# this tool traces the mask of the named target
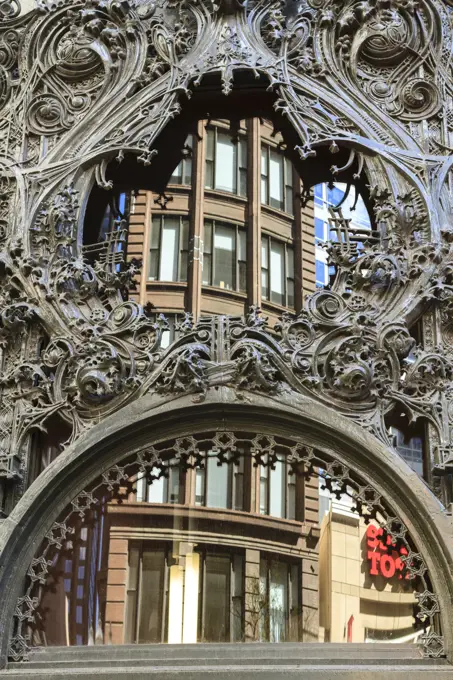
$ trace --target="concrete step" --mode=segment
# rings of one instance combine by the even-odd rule
[[[453,667],[445,660],[424,659],[420,648],[414,645],[374,644],[363,645],[347,644],[284,643],[280,644],[251,643],[245,644],[140,645],[39,648],[33,651],[28,662],[19,664],[11,663],[6,671],[0,672],[0,679],[49,678],[53,680],[64,680],[97,678],[101,680],[143,680],[147,677],[161,675],[167,680],[206,680],[215,676],[216,680],[275,680],[288,675],[309,680],[386,680],[409,677],[413,680],[430,680],[438,677],[444,680],[453,680]]]
[[[387,643],[379,644],[355,644],[281,643],[277,644],[265,643],[235,644],[197,644],[180,645],[161,644],[149,645],[123,645],[117,646],[105,645],[70,647],[60,647],[38,648],[31,653],[30,662],[76,661],[100,660],[104,658],[130,661],[134,659],[147,659],[155,663],[160,662],[182,660],[186,661],[203,659],[214,660],[230,660],[242,662],[248,659],[275,659],[283,661],[287,659],[306,663],[310,660],[337,660],[366,659],[370,660],[381,659],[425,661],[418,645],[399,645]]]
[[[0,672],[0,678],[7,680],[21,680],[37,678],[45,678],[51,680],[146,680],[151,677],[162,678],[166,680],[235,680],[284,680],[288,678],[304,680],[396,680],[453,680],[453,667],[444,665],[430,665],[425,668],[401,665],[396,666],[387,664],[357,666],[352,662],[348,664],[329,665],[319,664],[315,667],[303,664],[295,665],[281,665],[273,666],[258,664],[251,666],[242,665],[239,671],[238,666],[228,665],[221,665],[198,667],[194,664],[187,666],[177,666],[157,667],[150,665],[134,668],[113,663],[109,668],[92,667],[88,669],[74,667],[70,669],[61,670],[49,667],[45,669],[27,669],[25,664],[19,669],[12,669]]]

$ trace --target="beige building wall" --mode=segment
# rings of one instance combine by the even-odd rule
[[[378,631],[383,637],[388,630],[392,639],[404,639],[414,623],[413,607],[416,602],[413,590],[413,584],[404,580],[398,580],[397,576],[391,579],[370,575],[370,563],[367,557],[367,547],[366,526],[363,519],[348,512],[337,512],[331,509],[323,519],[321,529],[319,570],[320,574],[320,641],[360,643],[367,641],[367,629]],[[350,623],[350,638],[348,641],[348,623]]]

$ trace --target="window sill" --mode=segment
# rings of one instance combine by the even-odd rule
[[[295,215],[291,215],[291,214],[263,203],[261,203],[261,210],[263,214],[267,213],[277,218],[286,222],[290,222],[292,224],[295,220]]]
[[[219,201],[223,201],[226,199],[231,202],[235,202],[245,206],[248,202],[248,197],[244,196],[231,192],[224,191],[216,189],[209,189],[205,188],[205,196],[214,199],[218,199]]]
[[[187,287],[187,282],[160,281],[147,281],[146,286],[147,290],[160,290],[164,289],[166,290],[170,289],[177,290],[185,290]]]
[[[152,518],[161,517],[172,526],[174,518],[179,518],[183,521],[178,525],[181,530],[188,530],[190,521],[190,528],[194,529],[194,522],[201,522],[212,521],[215,526],[220,522],[243,527],[254,533],[258,532],[266,534],[270,531],[288,535],[292,537],[315,537],[317,528],[303,522],[243,511],[220,508],[205,507],[176,504],[155,504],[144,502],[128,502],[118,503],[114,500],[108,504],[108,514],[117,516],[122,515],[147,517]],[[213,534],[212,526],[208,531]],[[242,536],[247,534],[241,531]]]
[[[263,311],[267,311],[270,313],[281,315],[284,313],[296,314],[296,311],[294,307],[288,307],[271,302],[266,300],[262,300],[261,305]]]
[[[202,285],[202,295],[206,295],[216,297],[221,297],[238,300],[242,303],[247,300],[247,295],[245,292],[235,291],[223,288],[212,286]]]

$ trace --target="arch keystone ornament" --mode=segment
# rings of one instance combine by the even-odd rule
[[[174,439],[175,453],[186,466],[200,466],[197,434],[211,432],[214,455],[221,461],[237,456],[236,441],[246,429],[239,412],[255,424],[248,454],[261,465],[278,437],[287,438],[288,460],[323,472],[328,490],[344,494],[350,486],[359,513],[376,518],[379,506],[381,529],[400,550],[385,557],[383,568],[421,579],[417,616],[428,623],[423,640],[425,655],[453,659],[453,536],[451,519],[453,458],[453,342],[451,317],[453,294],[453,80],[450,60],[453,47],[453,4],[448,0],[323,0],[38,0],[34,11],[21,16],[19,0],[0,1],[0,491],[3,521],[0,527],[0,590],[4,604],[0,617],[0,661],[26,659],[31,641],[24,633],[40,603],[36,589],[46,581],[52,563],[45,555],[63,550],[72,530],[68,517],[92,517],[103,493],[118,494],[137,469],[162,476],[166,464],[159,445]],[[178,338],[163,350],[162,336],[170,324],[127,296],[140,269],[140,262],[89,261],[83,250],[83,227],[88,198],[94,185],[111,192],[108,167],[133,157],[145,168],[159,161],[158,136],[209,83],[218,88],[218,98],[230,96],[242,78],[271,95],[276,114],[286,117],[298,139],[295,150],[304,165],[329,157],[334,178],[355,167],[355,180],[366,179],[373,211],[373,232],[360,249],[347,237],[349,224],[339,209],[332,218],[340,238],[327,244],[328,257],[337,274],[329,289],[315,291],[294,314],[285,313],[273,330],[256,304],[244,317],[186,315],[177,321]],[[410,423],[426,422],[430,490],[394,452],[385,419],[394,412],[403,413]],[[32,435],[49,428],[57,417],[69,432],[63,453],[29,486]],[[350,160],[341,168],[335,159],[337,152],[347,150]],[[221,417],[232,422],[226,428],[214,426]],[[143,432],[131,434],[139,421]]]

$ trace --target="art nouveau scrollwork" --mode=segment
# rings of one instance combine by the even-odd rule
[[[250,390],[272,395],[284,391],[314,399],[355,420],[389,446],[384,417],[396,407],[403,409],[411,422],[423,417],[435,431],[438,443],[434,466],[443,473],[452,467],[452,352],[450,327],[452,252],[451,150],[453,146],[451,57],[453,6],[440,0],[323,1],[158,0],[151,2],[120,0],[82,0],[75,2],[40,0],[37,11],[20,18],[18,0],[0,3],[0,212],[1,346],[0,477],[16,497],[22,493],[30,434],[57,412],[72,428],[71,441],[94,424],[146,393],[169,394],[188,392],[201,400],[208,387],[223,384],[234,388],[244,403]],[[95,180],[108,191],[104,167],[132,153],[145,167],[154,161],[156,138],[207,74],[219,75],[224,96],[233,91],[237,72],[246,72],[266,81],[278,112],[286,116],[298,134],[298,155],[308,163],[324,148],[330,151],[334,175],[342,174],[334,159],[340,148],[349,149],[357,177],[366,176],[374,209],[376,229],[365,239],[351,238],[341,211],[331,217],[339,238],[329,245],[329,257],[338,272],[332,290],[315,292],[295,317],[283,316],[279,328],[270,331],[256,307],[246,318],[180,319],[179,338],[164,352],[159,341],[167,322],[125,298],[140,264],[135,262],[119,270],[110,262],[91,264],[83,254],[81,232],[88,191]],[[425,329],[423,343],[415,348],[410,326],[430,307],[436,311],[434,328]],[[452,492],[443,487],[443,499],[448,502]]]

